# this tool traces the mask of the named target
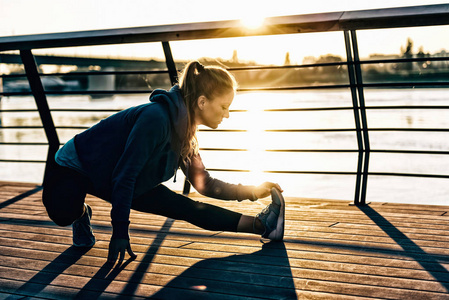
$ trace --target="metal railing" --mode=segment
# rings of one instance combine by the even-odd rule
[[[90,109],[49,109],[46,95],[62,95],[85,94],[93,95],[142,93],[142,90],[45,91],[41,79],[45,76],[89,76],[127,74],[155,74],[166,73],[173,85],[177,80],[177,70],[170,47],[169,41],[204,39],[317,32],[343,31],[346,50],[346,61],[338,62],[283,66],[267,66],[228,68],[232,72],[282,69],[295,69],[340,66],[347,68],[347,83],[337,84],[244,88],[240,91],[262,91],[329,89],[350,89],[353,106],[285,109],[266,109],[265,111],[283,112],[352,110],[356,128],[287,129],[267,130],[273,132],[354,132],[357,140],[357,149],[267,149],[272,152],[303,152],[358,153],[357,170],[351,172],[299,171],[290,171],[274,170],[265,172],[298,174],[354,175],[356,179],[355,188],[354,205],[366,205],[368,175],[421,177],[448,179],[449,175],[382,172],[369,172],[370,153],[393,153],[449,155],[449,151],[394,150],[382,149],[371,149],[369,133],[375,131],[402,131],[449,132],[449,128],[368,128],[367,110],[394,109],[429,109],[448,110],[449,106],[366,106],[364,93],[366,88],[387,87],[424,87],[429,86],[449,87],[449,82],[440,80],[423,82],[409,81],[394,82],[364,83],[362,66],[372,64],[406,63],[428,61],[448,61],[448,57],[393,59],[361,61],[359,55],[356,31],[363,29],[372,29],[445,25],[449,25],[449,4],[435,5],[359,11],[339,12],[267,18],[264,26],[258,29],[245,29],[238,20],[117,29],[4,37],[0,37],[0,57],[6,63],[24,63],[25,75],[0,75],[2,79],[26,76],[30,86],[30,92],[1,92],[0,96],[12,96],[33,95],[49,143],[19,143],[23,145],[48,145],[48,156],[54,155],[60,145],[56,129],[84,129],[88,127],[54,126],[51,112],[63,111],[76,112],[94,112],[99,110]],[[110,71],[59,73],[43,74],[39,72],[32,51],[34,49],[146,42],[161,42],[165,57],[165,69],[146,71]],[[3,126],[2,129],[12,129],[43,128],[39,126]],[[246,149],[202,148],[206,151],[243,151]],[[18,55],[2,54],[1,51],[20,50],[20,61]],[[5,113],[16,112],[27,112],[33,110],[1,110]],[[17,162],[18,160],[1,159],[0,162]],[[23,162],[46,162],[42,160],[23,160]],[[212,169],[218,171],[243,171],[226,169]],[[184,192],[188,191],[189,186],[186,182]],[[18,143],[1,143],[5,145],[15,145]],[[215,132],[231,131],[224,129]],[[100,110],[110,112],[118,110]]]

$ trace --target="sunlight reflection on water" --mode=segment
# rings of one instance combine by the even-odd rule
[[[352,200],[354,196],[355,175],[277,174],[263,171],[306,171],[355,172],[357,167],[357,152],[282,152],[265,150],[300,149],[357,149],[357,141],[354,131],[293,132],[271,132],[265,130],[288,129],[317,129],[354,128],[353,110],[282,112],[266,111],[272,109],[327,107],[351,107],[351,99],[349,90],[318,91],[282,92],[239,92],[231,107],[230,119],[225,119],[219,129],[242,129],[246,132],[222,132],[200,131],[198,135],[201,148],[230,148],[244,151],[200,151],[206,166],[212,169],[242,169],[250,172],[211,172],[213,176],[233,183],[258,184],[268,180],[277,182],[283,187],[285,196],[340,199]],[[367,201],[448,204],[449,185],[447,179],[369,176]],[[375,109],[367,111],[369,128],[399,127],[404,128],[449,128],[449,115],[447,110],[395,109],[391,110]],[[371,153],[370,172],[392,172],[442,174],[447,175],[449,160],[446,155],[432,155]],[[371,149],[420,150],[449,151],[449,132],[412,132],[372,131],[370,135]],[[399,90],[365,90],[366,106],[387,105],[449,105],[448,90],[437,89]],[[148,95],[119,95],[110,99],[100,100],[91,100],[87,97],[50,97],[49,102],[50,108],[106,108],[121,109],[147,102]],[[43,164],[1,164],[1,180],[36,182],[42,181]],[[56,126],[91,126],[110,113],[80,113],[52,112]],[[45,160],[47,146],[25,146],[1,145],[0,158]],[[47,142],[43,130],[23,130],[5,129],[0,131],[1,142]],[[41,125],[39,114],[32,112],[20,113],[3,113],[1,117],[3,126],[30,125]],[[2,109],[35,108],[33,100],[28,96],[13,99],[3,98],[1,102]],[[80,130],[58,130],[61,142],[65,142]],[[169,180],[166,185],[177,190],[182,190],[182,176],[180,171],[176,184]]]

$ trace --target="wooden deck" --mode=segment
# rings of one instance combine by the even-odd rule
[[[393,299],[449,299],[449,206],[414,205],[375,203],[363,208],[348,205],[349,201],[337,201],[296,198],[287,198],[285,242],[262,244],[256,235],[204,231],[187,223],[132,211],[130,233],[133,250],[138,255],[137,259],[112,268],[105,263],[111,231],[109,216],[110,204],[90,196],[86,201],[93,207],[93,226],[97,241],[92,249],[78,249],[71,246],[71,227],[58,227],[49,220],[41,202],[41,190],[37,185],[0,182],[0,299],[85,299],[108,298],[201,299],[348,299],[372,298]],[[249,214],[258,213],[270,199],[254,202],[232,202],[216,201],[193,195],[197,199]]]

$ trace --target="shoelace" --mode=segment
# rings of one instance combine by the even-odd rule
[[[269,213],[270,211],[271,204],[270,204],[264,208],[261,212],[260,214],[263,215],[265,215]]]

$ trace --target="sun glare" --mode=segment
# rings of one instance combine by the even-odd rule
[[[257,29],[263,26],[265,22],[265,18],[260,16],[254,15],[250,15],[243,17],[240,21],[243,27],[254,30],[255,29]]]
[[[247,122],[247,129],[249,145],[248,150],[250,154],[251,158],[250,163],[250,170],[252,181],[256,182],[260,182],[264,177],[264,167],[263,163],[265,159],[264,155],[265,153],[266,141],[265,137],[264,122],[264,114],[263,109],[257,107],[253,107],[248,111]]]

